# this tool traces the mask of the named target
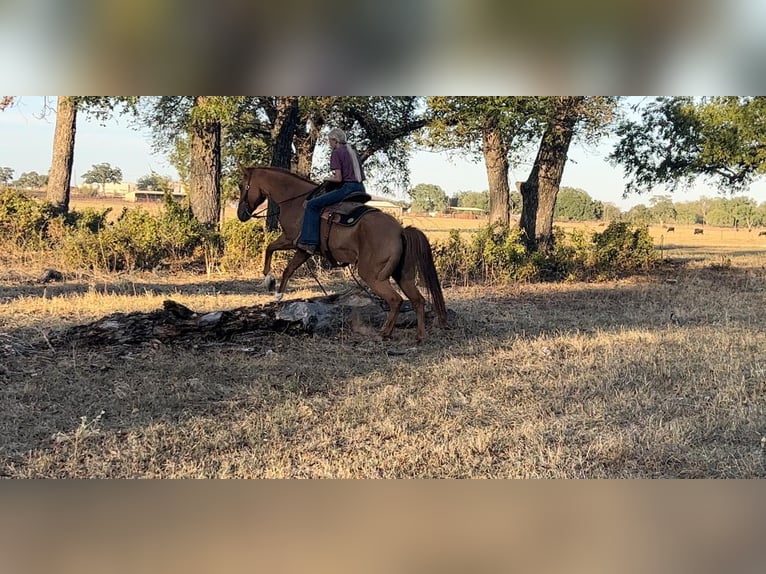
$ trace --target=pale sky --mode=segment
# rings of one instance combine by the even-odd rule
[[[123,181],[133,182],[152,171],[175,178],[177,174],[161,154],[153,153],[149,135],[131,126],[128,118],[118,118],[108,122],[104,128],[96,122],[80,116],[77,127],[73,177],[74,186],[80,182],[84,173],[97,163],[108,163],[123,170]],[[27,172],[47,173],[50,165],[55,116],[41,119],[42,97],[22,96],[18,104],[0,113],[0,166],[14,169],[14,179]],[[613,167],[604,159],[613,144],[605,140],[600,146],[587,149],[574,143],[563,176],[562,185],[585,189],[594,199],[616,203],[623,211],[639,203],[648,204],[650,195],[622,197],[624,183],[621,169]],[[473,162],[469,156],[449,158],[447,154],[421,151],[414,153],[410,162],[411,184],[426,183],[440,185],[450,197],[460,191],[488,189],[484,162]],[[702,195],[715,196],[716,190],[700,184],[690,191],[677,191],[673,199],[678,202],[693,200]],[[528,176],[533,156],[528,162],[510,170],[509,177],[511,184]],[[753,185],[748,195],[760,203],[766,201],[766,181],[762,180]]]

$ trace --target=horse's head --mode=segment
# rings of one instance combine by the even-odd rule
[[[266,199],[255,179],[255,168],[244,168],[240,166],[241,178],[239,186],[240,188],[240,197],[237,211],[238,219],[242,222],[248,221],[257,207]]]

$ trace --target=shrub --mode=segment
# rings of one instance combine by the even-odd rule
[[[447,242],[435,242],[433,248],[436,267],[443,281],[456,283],[483,282],[583,280],[613,278],[649,268],[656,259],[653,242],[646,227],[633,228],[622,222],[614,222],[601,233],[590,234],[579,229],[569,234],[559,227],[554,227],[554,249],[552,253],[527,252],[523,243],[523,232],[520,228],[494,225],[486,227],[477,232],[470,241],[465,241],[457,230],[452,230]]]
[[[526,258],[526,251],[522,241],[522,232],[519,228],[500,225],[489,225],[477,232],[469,242],[464,241],[458,230],[452,230],[446,242],[435,242],[433,248],[435,264],[440,275],[448,281],[464,283],[471,281],[495,282],[517,279]]]
[[[164,256],[177,260],[192,256],[198,247],[216,243],[215,239],[211,237],[211,232],[195,218],[189,206],[183,206],[173,198],[170,192],[166,191],[164,198],[164,207],[158,219],[158,241],[165,252]]]
[[[262,262],[263,252],[268,239],[264,229],[262,220],[251,220],[252,222],[243,223],[233,219],[226,221],[222,224],[220,234],[223,246],[223,252],[220,258],[219,264],[224,271],[232,271],[250,268],[256,262],[259,267]]]
[[[19,191],[6,188],[0,194],[0,240],[21,248],[34,250],[44,248],[46,244],[46,229],[48,224],[56,215],[54,206],[47,202],[39,202],[24,195]]]
[[[593,238],[594,250],[594,267],[603,277],[614,277],[648,269],[656,262],[656,253],[653,241],[645,224],[634,228],[624,222],[613,222],[601,233],[596,233]]]

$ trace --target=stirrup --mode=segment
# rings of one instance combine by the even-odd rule
[[[318,246],[299,242],[295,244],[297,248],[306,252],[310,255],[314,254]]]

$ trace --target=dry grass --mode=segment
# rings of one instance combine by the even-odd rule
[[[415,348],[413,331],[399,331],[386,343],[360,330],[328,338],[275,334],[189,348],[177,345],[50,349],[44,345],[48,330],[91,321],[113,311],[156,310],[168,296],[196,310],[222,309],[270,301],[257,282],[244,277],[145,274],[94,277],[71,274],[63,284],[40,286],[32,281],[49,262],[29,257],[21,266],[6,258],[0,266],[0,476],[20,477],[765,477],[766,393],[766,256],[754,237],[747,245],[725,235],[724,245],[715,244],[715,233],[695,237],[676,226],[672,249],[665,234],[665,256],[678,249],[685,259],[650,276],[602,284],[532,284],[489,289],[479,286],[446,290],[446,299],[459,318],[449,332],[431,328],[425,344]],[[289,297],[317,294],[317,288],[306,279],[297,281]]]

